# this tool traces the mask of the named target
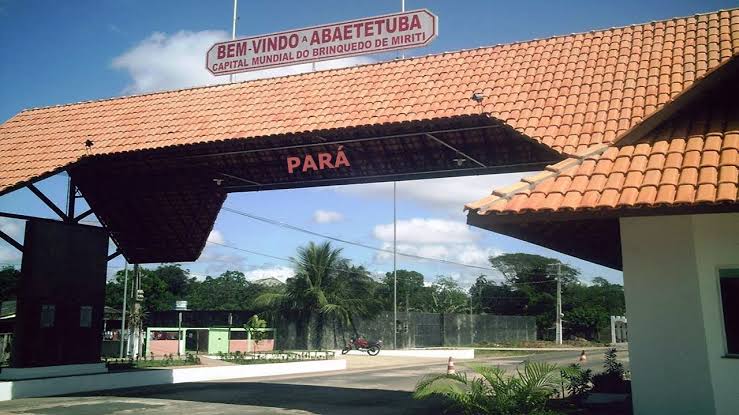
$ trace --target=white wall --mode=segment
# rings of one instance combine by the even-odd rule
[[[722,414],[739,414],[739,359],[724,358],[725,346],[717,268],[728,266],[739,267],[739,213],[728,214],[700,215],[693,217],[693,228],[701,297],[703,308],[704,325],[707,336],[707,348],[717,413]]]
[[[47,378],[4,382],[0,382],[0,401],[24,398],[50,396],[84,392],[166,384],[209,381],[228,379],[256,378],[260,377],[342,370],[347,369],[347,361],[342,359],[249,365],[237,365],[145,370],[137,370],[124,372],[77,376],[58,378]]]
[[[717,214],[709,215],[621,218],[621,232],[627,314],[629,321],[630,358],[634,406],[636,415],[669,414],[739,414],[739,383],[735,379],[739,373],[739,361],[724,358],[723,329],[718,298],[717,266],[739,263],[739,214]]]

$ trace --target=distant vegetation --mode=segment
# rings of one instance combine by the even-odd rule
[[[272,317],[278,314],[288,318],[307,319],[312,315],[333,317],[353,328],[355,317],[370,317],[378,312],[393,310],[393,273],[388,271],[380,280],[373,279],[370,272],[363,267],[354,265],[342,255],[342,250],[327,243],[310,244],[300,248],[293,260],[296,274],[284,284],[262,284],[248,281],[244,273],[234,270],[197,280],[179,265],[162,265],[154,269],[142,268],[142,287],[145,293],[144,312],[172,310],[176,300],[187,300],[190,310],[247,310],[264,312]],[[451,276],[437,276],[433,284],[427,284],[424,274],[408,270],[397,270],[398,310],[443,313],[481,313],[503,315],[526,315],[536,317],[540,338],[552,338],[555,317],[556,283],[553,270],[559,266],[562,283],[565,338],[597,339],[607,333],[610,315],[624,315],[625,311],[623,287],[598,277],[588,285],[581,283],[579,271],[552,258],[515,252],[490,258],[491,265],[503,278],[480,275],[473,286],[465,292]],[[15,299],[20,272],[12,267],[0,268],[0,300]],[[124,273],[119,270],[106,286],[106,305],[120,310],[122,304]],[[132,274],[129,268],[129,285]]]

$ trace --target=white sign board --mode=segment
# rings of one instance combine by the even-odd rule
[[[419,47],[427,45],[438,35],[438,17],[425,9],[417,10],[282,32],[233,40],[214,44],[207,53],[206,68],[215,75],[222,75],[331,59]]]

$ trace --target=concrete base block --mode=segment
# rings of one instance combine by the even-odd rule
[[[454,359],[475,359],[475,349],[389,349],[381,349],[379,356],[386,356],[404,357],[415,358],[432,358],[447,359],[451,357]],[[354,355],[367,355],[367,353],[355,350],[353,350],[348,353]],[[337,356],[342,352],[337,349]]]
[[[72,376],[61,378],[46,378],[14,381],[0,382],[0,401],[23,398],[50,396],[94,391],[157,385],[232,379],[249,378],[344,370],[348,367],[345,359],[245,365],[212,366],[206,367],[168,368]]]
[[[94,363],[92,364],[86,364],[64,365],[38,367],[24,368],[3,368],[0,372],[0,380],[6,381],[9,380],[17,380],[45,378],[67,376],[94,374],[106,373],[108,370],[105,363]]]

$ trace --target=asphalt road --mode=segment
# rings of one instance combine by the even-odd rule
[[[140,414],[155,415],[279,414],[418,414],[441,413],[439,401],[419,401],[412,399],[411,394],[417,381],[424,375],[443,372],[446,368],[446,362],[435,360],[385,360],[361,356],[350,360],[350,370],[330,373],[182,384],[118,390],[70,397],[34,398],[0,403],[0,414],[112,415],[117,414],[136,415]],[[512,370],[524,359],[552,362],[563,365],[577,361],[579,351],[539,353],[525,357],[509,357],[494,359],[481,359],[476,362],[494,364]],[[592,353],[585,367],[602,368],[602,353]],[[620,358],[628,364],[627,352],[620,352]],[[464,362],[457,362],[458,371],[465,371]]]

